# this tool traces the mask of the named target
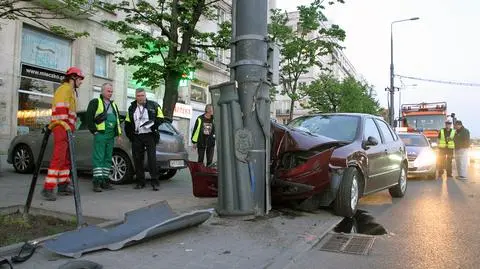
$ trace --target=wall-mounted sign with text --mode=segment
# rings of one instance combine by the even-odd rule
[[[44,80],[58,83],[62,83],[61,82],[65,76],[65,74],[63,73],[30,65],[23,63],[22,62],[21,69],[21,76],[27,77]]]
[[[192,107],[191,105],[188,105],[180,103],[176,103],[173,116],[177,117],[191,119],[193,114]]]

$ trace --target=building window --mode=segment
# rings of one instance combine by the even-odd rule
[[[109,77],[108,76],[108,53],[98,49],[96,50],[95,59],[95,68],[94,75],[105,78]]]
[[[101,86],[93,86],[93,94],[92,98],[98,98],[101,94]]]
[[[191,87],[191,92],[190,97],[191,95],[191,100],[194,101],[204,103],[208,102],[207,101],[207,97],[206,90],[203,88],[192,84]]]
[[[65,72],[71,64],[71,42],[67,40],[39,30],[25,26],[22,30],[22,38],[21,59],[22,63],[28,64],[36,66]]]
[[[224,23],[227,19],[226,13],[223,9],[219,8],[218,8],[217,12],[218,18],[218,24],[220,24]]]

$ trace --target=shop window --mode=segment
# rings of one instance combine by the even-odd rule
[[[108,53],[98,49],[96,50],[95,59],[95,68],[94,75],[105,78],[109,77],[108,76]]]
[[[17,118],[17,123],[19,127],[24,127],[22,129],[28,128],[30,130],[40,129],[51,122],[51,110],[54,90],[59,87],[59,83],[57,83],[40,80],[24,77],[22,77],[20,88],[18,92],[19,96]]]

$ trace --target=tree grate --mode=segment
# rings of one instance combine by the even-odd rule
[[[361,255],[368,255],[370,250],[373,246],[375,240],[374,236],[363,235],[353,234],[346,234],[330,233],[320,242],[321,246],[319,249],[323,251],[338,252],[343,253]]]

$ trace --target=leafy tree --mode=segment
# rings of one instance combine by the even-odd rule
[[[309,101],[307,107],[310,108],[315,112],[341,112],[364,113],[379,115],[381,111],[378,101],[371,94],[371,87],[365,83],[360,82],[351,77],[345,78],[344,80],[340,81],[331,75],[325,74],[304,88],[305,93],[309,95]]]
[[[91,1],[87,0],[66,0],[55,2],[57,1],[39,0],[0,0],[0,19],[14,20],[23,19],[32,21],[57,34],[71,38],[76,38],[89,35],[87,32],[76,32],[69,30],[64,27],[50,24],[52,20],[66,19],[81,16],[93,10]]]
[[[132,53],[120,53],[116,55],[119,64],[134,66],[138,69],[133,74],[133,78],[147,87],[156,88],[165,83],[165,94],[163,100],[163,111],[166,117],[172,117],[175,106],[178,99],[178,87],[183,74],[201,66],[198,57],[199,52],[205,52],[212,60],[215,56],[215,48],[222,48],[227,49],[231,38],[231,25],[228,21],[220,24],[220,29],[217,33],[209,32],[200,32],[196,27],[202,17],[210,21],[214,21],[218,18],[217,13],[217,4],[220,0],[162,0],[152,1],[139,0],[135,1],[126,1],[116,4],[103,4],[102,7],[112,11],[120,12],[126,16],[119,21],[103,21],[109,29],[117,31],[124,36],[118,41],[124,49],[136,52]],[[162,33],[156,36],[147,31],[140,29],[134,25],[142,25]]]
[[[300,83],[301,76],[309,72],[313,67],[317,67],[323,70],[328,70],[329,63],[322,62],[322,57],[330,55],[334,50],[342,48],[337,42],[345,40],[345,32],[338,25],[324,26],[327,19],[323,12],[325,8],[323,0],[316,0],[308,6],[304,5],[297,7],[299,14],[299,20],[295,30],[289,23],[290,19],[288,13],[278,9],[272,10],[271,21],[269,28],[269,32],[270,38],[281,46],[281,82],[282,86],[281,93],[287,95],[291,99],[289,120],[293,118],[294,103],[305,96],[303,89],[306,85]],[[328,1],[329,6],[335,2],[344,3],[344,0]]]

